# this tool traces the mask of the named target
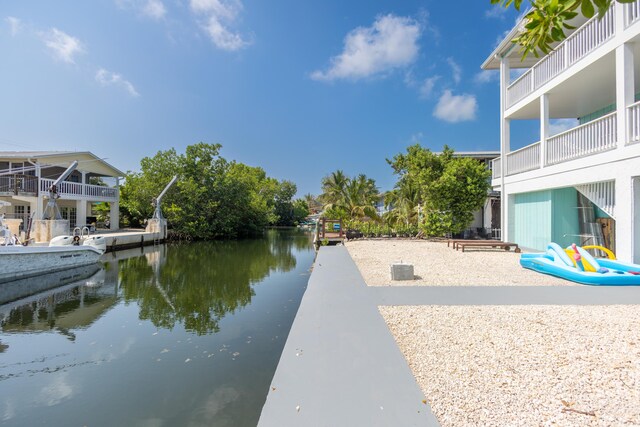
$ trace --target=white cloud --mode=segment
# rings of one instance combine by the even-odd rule
[[[145,4],[142,9],[143,14],[157,20],[163,19],[167,12],[165,6],[161,0],[148,0]]]
[[[13,17],[9,16],[5,18],[5,20],[8,24],[10,29],[11,36],[14,37],[20,32],[22,28],[22,24],[20,19]]]
[[[485,14],[484,14],[486,18],[491,18],[504,19],[505,16],[508,11],[508,9],[499,5],[494,5],[485,11]]]
[[[443,94],[440,98],[433,113],[436,118],[452,123],[474,120],[476,116],[477,106],[477,102],[475,96],[466,94],[460,95],[453,95],[450,90],[445,90]]]
[[[566,119],[554,119],[550,120],[549,127],[549,135],[552,136],[557,134],[568,130],[578,126],[579,123],[577,119],[568,118]]]
[[[104,86],[113,85],[121,87],[125,89],[130,95],[134,97],[138,97],[139,95],[132,83],[125,79],[119,74],[111,72],[101,68],[96,72],[95,78],[100,84]]]
[[[329,81],[337,79],[357,79],[364,78],[387,72],[393,69],[406,66],[414,62],[418,55],[419,47],[417,42],[422,30],[420,24],[413,19],[406,17],[400,17],[391,14],[378,17],[371,27],[359,27],[349,32],[345,38],[343,52],[339,55],[332,58],[330,68],[326,71],[314,71],[311,75],[311,79]]]
[[[498,70],[482,70],[474,76],[474,82],[481,84],[488,83],[498,79],[500,74]]]
[[[433,92],[434,86],[435,88],[435,84],[440,78],[439,74],[425,79],[419,89],[420,97],[423,98],[428,98]]]
[[[132,9],[147,17],[157,20],[162,20],[166,16],[167,12],[166,8],[162,0],[114,0],[117,6],[122,9]]]
[[[59,59],[68,63],[74,63],[74,56],[85,51],[83,46],[80,40],[61,31],[53,27],[50,31],[42,34],[42,37],[45,44],[54,54]]]
[[[201,25],[215,46],[221,49],[229,51],[235,51],[243,48],[247,46],[251,43],[238,33],[230,29],[237,21],[239,13],[243,10],[243,6],[240,0],[190,0],[190,6],[193,12],[205,17]]]
[[[453,79],[456,84],[460,83],[461,79],[462,71],[461,67],[458,65],[452,57],[448,57],[447,59],[447,63],[448,63],[452,70],[452,75]]]

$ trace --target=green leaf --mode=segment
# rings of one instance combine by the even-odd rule
[[[595,12],[595,10],[593,5],[590,0],[582,0],[581,11],[584,16],[588,18],[590,18],[594,16]]]

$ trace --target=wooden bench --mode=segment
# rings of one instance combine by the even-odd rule
[[[464,239],[461,239],[457,240],[449,240],[447,241],[447,245],[449,248],[451,243],[453,245],[453,249],[457,249],[458,244],[463,243],[473,243],[477,242],[484,243],[503,243],[502,241],[498,240],[478,240]]]
[[[511,247],[514,247],[514,253],[520,253],[521,251],[517,244],[509,242],[487,241],[477,241],[473,242],[469,241],[466,242],[459,242],[458,241],[456,251],[459,247],[463,253],[465,248],[465,247],[480,248],[484,247],[489,248],[501,248],[505,250],[505,251],[509,251]]]

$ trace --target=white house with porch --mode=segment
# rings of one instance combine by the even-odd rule
[[[119,229],[119,179],[124,176],[123,172],[89,152],[64,152],[46,151],[20,152],[0,151],[0,199],[12,204],[4,209],[8,219],[22,219],[25,226],[31,214],[35,212],[35,219],[41,219],[46,205],[50,187],[73,161],[78,161],[78,167],[67,179],[58,186],[58,206],[63,218],[69,221],[70,227],[90,225],[94,216],[92,210],[96,203],[105,202],[110,206],[110,229],[115,230]]]
[[[523,27],[522,21],[511,31],[484,62],[482,69],[500,69],[500,114],[501,156],[493,161],[492,186],[502,193],[502,238],[530,248],[543,250],[551,240],[563,245],[572,243],[609,245],[622,261],[640,262],[640,101],[640,50],[640,3],[621,4],[615,1],[603,19],[578,17],[572,22],[577,28],[548,55],[538,58],[531,55],[522,62],[520,48],[512,43]],[[539,134],[531,136],[531,144],[515,150],[511,149],[511,126],[518,120],[539,120]],[[553,135],[549,133],[552,119],[577,119],[575,128]]]

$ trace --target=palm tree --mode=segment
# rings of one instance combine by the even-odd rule
[[[363,173],[356,178],[349,180],[346,190],[346,207],[352,218],[357,218],[368,217],[374,219],[379,219],[375,208],[375,203],[378,197],[378,190],[373,179],[367,178]]]
[[[319,198],[323,204],[325,209],[344,207],[346,198],[346,190],[349,180],[342,170],[337,170],[322,179],[322,193]]]
[[[388,220],[395,223],[402,222],[406,225],[419,223],[419,212],[421,201],[421,196],[419,188],[414,182],[406,179],[401,179],[396,185],[395,189],[387,193],[385,200],[385,205],[393,207],[388,216]]]
[[[366,217],[378,219],[374,204],[378,196],[378,190],[373,179],[367,177],[363,173],[354,178],[350,178],[346,176],[342,170],[339,170],[322,179],[322,188],[323,192],[320,198],[324,205],[324,209],[331,209],[339,211],[344,211],[350,218],[361,218]]]

